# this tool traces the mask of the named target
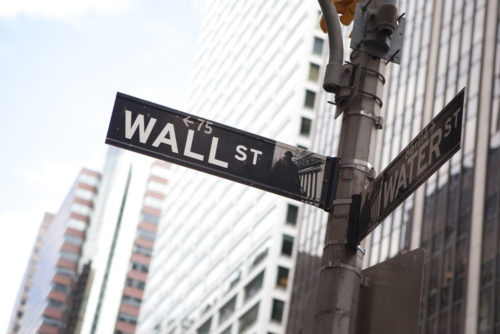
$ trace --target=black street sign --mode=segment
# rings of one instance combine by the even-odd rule
[[[464,90],[462,90],[409,144],[389,165],[376,179],[365,195],[365,200],[360,213],[357,235],[357,242],[359,242],[368,234],[385,218],[393,211],[438,169],[460,149],[464,100]]]
[[[324,156],[211,121],[189,114],[123,94],[118,92],[116,99],[105,143],[211,174],[317,206],[326,210],[330,209],[335,187],[338,159]]]

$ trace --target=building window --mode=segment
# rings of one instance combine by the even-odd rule
[[[210,333],[211,323],[212,318],[209,318],[204,324],[197,329],[197,334],[208,334]]]
[[[138,235],[139,237],[147,239],[153,241],[155,240],[156,234],[155,232],[148,231],[143,229],[139,229],[138,231]]]
[[[308,90],[306,90],[304,105],[304,107],[309,108],[314,108],[316,93],[312,91]]]
[[[126,295],[125,294],[122,298],[122,302],[126,304],[131,305],[135,307],[140,307],[141,303],[141,299]]]
[[[286,222],[287,224],[296,225],[297,221],[298,213],[298,206],[292,204],[288,204],[287,209]]]
[[[140,254],[145,255],[150,257],[152,254],[152,250],[153,249],[138,245],[135,245],[134,248],[134,252]]]
[[[264,273],[264,271],[263,271],[259,274],[250,282],[244,287],[245,295],[244,300],[246,301],[257,294],[261,289],[263,285]]]
[[[319,78],[319,73],[320,67],[318,64],[310,63],[308,79],[312,81],[317,82]]]
[[[286,235],[283,235],[283,237],[281,253],[283,255],[292,256],[294,238],[290,236]]]
[[[137,318],[136,316],[125,313],[119,313],[118,317],[118,321],[120,321],[128,323],[135,325],[137,324]]]
[[[284,267],[278,266],[277,285],[279,287],[286,288],[288,283],[289,269]]]
[[[135,262],[133,262],[132,265],[132,270],[141,272],[146,273],[148,273],[149,269],[147,265],[141,263]]]
[[[64,250],[59,254],[61,254],[61,258],[65,259],[72,262],[78,262],[78,261],[80,257],[79,255],[68,251],[64,251]]]
[[[69,243],[73,245],[80,246],[84,243],[83,242],[82,238],[71,235],[66,234],[64,237],[65,242]]]
[[[271,320],[273,320],[281,323],[283,315],[284,307],[284,302],[280,300],[274,299],[273,300],[271,318]]]
[[[259,308],[259,303],[257,303],[257,304],[247,311],[244,315],[239,318],[239,329],[238,333],[243,333],[248,329],[257,321]]]
[[[69,286],[58,283],[54,283],[53,286],[53,290],[67,294],[70,294],[71,292],[71,288]]]
[[[58,319],[48,316],[43,316],[43,324],[45,324],[51,326],[60,328],[64,328],[64,325],[62,321]]]
[[[143,213],[142,216],[142,220],[145,221],[155,224],[158,224],[161,217],[145,213]]]
[[[232,326],[229,326],[229,327],[225,329],[225,330],[220,333],[221,334],[231,334],[231,332]]]
[[[219,324],[221,324],[226,320],[233,314],[235,310],[236,300],[236,296],[235,296],[229,300],[225,305],[220,308],[219,313]]]
[[[49,299],[48,302],[48,306],[55,309],[62,310],[64,311],[68,309],[67,305],[64,303],[63,302],[51,299]],[[18,317],[20,317],[19,315]],[[21,314],[22,316],[22,313]]]
[[[268,252],[268,248],[266,246],[266,248],[258,250],[258,251],[252,260],[252,262],[250,268],[251,269],[252,269],[259,265],[267,256]]]
[[[144,290],[145,286],[145,282],[140,281],[135,279],[129,278],[127,278],[126,285],[140,290]]]
[[[304,136],[308,136],[310,135],[311,127],[312,122],[311,119],[304,117],[302,117],[301,120],[300,134]]]
[[[314,39],[313,50],[313,54],[318,55],[322,55],[323,49],[324,40],[318,37],[315,37]]]

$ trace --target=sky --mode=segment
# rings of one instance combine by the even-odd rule
[[[100,172],[107,148],[104,141],[115,97],[118,91],[183,111],[185,106],[202,26],[202,13],[205,0],[162,1],[148,0],[18,0],[14,1],[2,0],[0,5],[0,222],[2,229],[0,235],[0,259],[4,272],[0,279],[0,333],[6,332],[12,309],[38,229],[45,212],[56,213],[83,166]]]

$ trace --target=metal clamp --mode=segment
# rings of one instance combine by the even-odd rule
[[[348,265],[349,264],[339,263],[335,264],[331,262],[329,262],[329,263],[323,266],[322,266],[320,270],[322,271],[326,269],[338,268],[342,268],[353,272],[361,278],[362,277],[362,273],[361,269],[354,266]]]
[[[375,176],[375,172],[374,168],[369,162],[360,160],[359,159],[345,160],[342,159],[340,165],[341,168],[348,167],[354,168],[366,173],[371,177],[373,178]]]
[[[343,116],[346,117],[358,115],[366,117],[372,119],[376,129],[381,129],[383,128],[383,124],[384,122],[383,117],[379,116],[376,116],[368,113],[363,110],[358,111],[360,112],[351,112]]]

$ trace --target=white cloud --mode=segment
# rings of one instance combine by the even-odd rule
[[[20,15],[25,15],[35,17],[66,19],[89,11],[104,12],[112,12],[130,8],[132,0],[75,0],[71,1],[63,0],[47,0],[43,1],[37,0],[18,0],[14,1],[4,1],[0,2],[0,17],[14,18]]]

